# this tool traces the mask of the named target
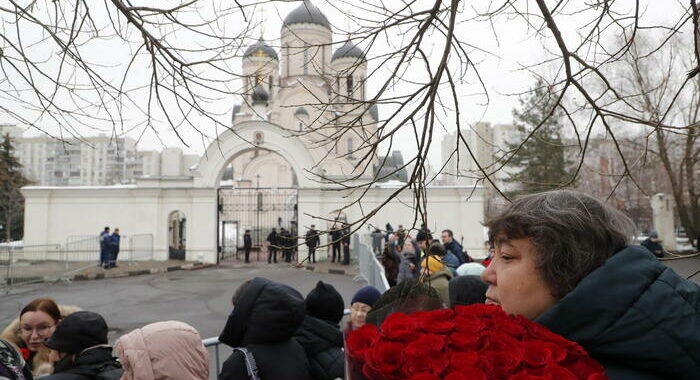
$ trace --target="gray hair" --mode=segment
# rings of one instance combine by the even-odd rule
[[[513,203],[503,213],[485,224],[489,229],[489,238],[491,243],[498,244],[499,239],[530,239],[535,246],[537,253],[536,266],[549,287],[553,296],[560,299],[575,288],[582,279],[595,269],[603,265],[607,259],[625,247],[629,242],[635,231],[634,223],[626,215],[591,196],[580,192],[568,190],[559,190],[524,196]]]

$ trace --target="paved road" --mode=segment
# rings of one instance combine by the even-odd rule
[[[0,297],[0,326],[4,327],[15,318],[22,307],[31,300],[38,297],[50,297],[62,304],[76,305],[88,310],[98,312],[105,317],[111,329],[110,340],[134,329],[152,322],[173,319],[183,321],[198,329],[203,338],[218,336],[231,309],[230,298],[241,283],[256,276],[262,276],[291,285],[305,295],[313,288],[318,280],[333,284],[348,302],[356,290],[363,286],[364,282],[354,282],[351,276],[317,273],[299,269],[290,269],[283,266],[269,267],[265,264],[256,264],[247,268],[220,267],[187,272],[178,272],[118,279],[77,282],[66,284],[38,285],[23,288],[19,293]]]
[[[700,284],[700,257],[694,257],[690,258],[687,258],[671,260],[666,260],[662,262],[671,268],[677,273],[684,278],[688,278],[698,284]]]

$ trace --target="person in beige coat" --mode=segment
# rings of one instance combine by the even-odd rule
[[[46,298],[40,298],[32,301],[23,308],[19,316],[10,323],[2,332],[0,337],[16,346],[20,351],[34,377],[44,376],[53,373],[53,366],[48,357],[49,350],[40,343],[52,334],[57,324],[65,317],[82,309],[75,306],[57,305],[53,300]],[[25,316],[37,319],[36,326],[34,321],[23,320]],[[60,315],[60,319],[56,313],[56,307]],[[34,340],[39,341],[38,345],[34,344]],[[41,322],[40,317],[47,320]]]
[[[121,361],[124,372],[122,380],[152,380],[159,379],[182,380],[208,380],[209,373],[208,364],[208,354],[201,342],[201,336],[195,329],[186,323],[176,321],[155,322],[142,328],[134,330],[118,339],[115,345],[114,349]]]

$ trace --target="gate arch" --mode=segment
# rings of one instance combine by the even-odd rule
[[[219,184],[225,168],[230,159],[239,153],[254,147],[258,147],[276,152],[288,161],[296,174],[299,188],[311,188],[318,187],[318,183],[314,182],[308,175],[306,170],[315,166],[316,162],[312,154],[304,143],[290,131],[275,124],[264,121],[249,121],[238,124],[234,131],[228,130],[221,134],[217,140],[211,143],[197,165],[192,172],[194,179],[194,186],[202,188],[217,188]]]

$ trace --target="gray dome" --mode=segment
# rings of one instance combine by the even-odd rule
[[[265,104],[267,103],[269,99],[269,95],[262,85],[258,85],[253,89],[252,98],[253,104],[261,104],[261,103]]]
[[[287,15],[284,21],[283,25],[288,26],[295,24],[303,24],[303,23],[320,25],[330,30],[331,28],[330,23],[324,14],[314,5],[308,0],[304,0],[302,4]]]
[[[341,58],[349,57],[354,58],[358,58],[362,60],[366,59],[363,51],[349,40],[347,42],[336,50],[332,56],[332,61]]]
[[[305,108],[301,107],[300,107],[296,109],[294,115],[297,116],[309,116],[308,112]]]
[[[275,50],[265,43],[261,37],[256,43],[247,48],[243,55],[244,58],[251,56],[257,56],[273,58],[273,59],[278,60],[278,56]]]
[[[371,116],[375,121],[379,121],[379,117],[378,106],[375,104],[369,108],[370,117]]]

